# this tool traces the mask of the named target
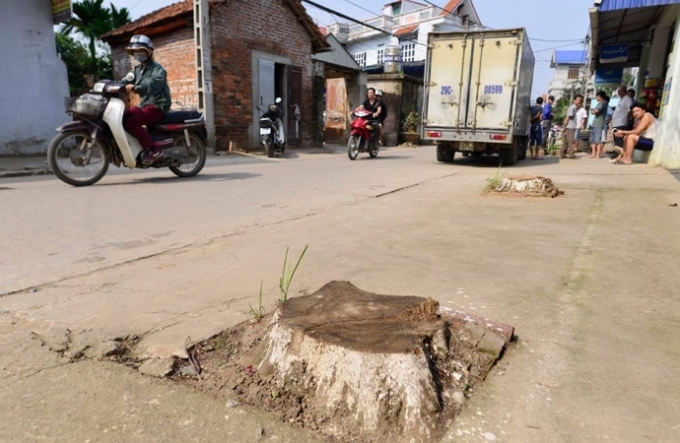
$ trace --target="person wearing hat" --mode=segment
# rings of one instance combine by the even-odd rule
[[[141,104],[126,111],[123,118],[123,123],[126,129],[136,137],[145,151],[143,155],[143,162],[149,164],[161,157],[162,153],[156,146],[144,126],[158,122],[168,113],[171,105],[171,95],[167,80],[167,74],[164,68],[153,59],[154,47],[152,42],[146,35],[134,35],[125,51],[139,63],[133,70],[134,79],[126,83],[126,89],[128,93],[133,92],[139,95]]]
[[[387,108],[385,104],[382,100],[383,93],[379,88],[376,92],[376,101],[380,109],[380,115],[378,116],[379,126],[379,145],[383,146],[384,122],[387,116]]]

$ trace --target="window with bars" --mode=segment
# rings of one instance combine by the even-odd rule
[[[378,49],[377,52],[377,62],[378,64],[382,64],[384,61],[384,49]]]
[[[401,45],[402,51],[402,60],[405,62],[411,62],[415,61],[415,43],[405,43]]]
[[[362,67],[366,66],[366,52],[361,52],[363,53],[358,53],[354,55],[354,58],[357,63]]]
[[[580,69],[577,67],[570,67],[568,73],[568,79],[575,79],[579,78],[580,73]]]

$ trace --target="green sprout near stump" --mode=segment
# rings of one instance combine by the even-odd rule
[[[490,178],[487,179],[487,183],[484,190],[486,192],[491,192],[495,190],[500,187],[503,181],[503,176],[501,173],[501,167],[499,164],[499,167],[495,174]]]
[[[257,311],[249,304],[250,311],[250,315],[257,321],[264,317],[266,311],[262,303],[263,291],[263,281],[262,279],[259,293]]]
[[[282,275],[280,279],[279,286],[281,296],[279,300],[279,304],[285,304],[288,299],[289,295],[289,289],[296,272],[308,248],[308,244],[302,252],[296,263],[294,267],[291,272],[291,266],[292,262],[288,263],[288,256],[289,248],[287,248],[283,266]]]

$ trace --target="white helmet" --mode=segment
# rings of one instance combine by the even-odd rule
[[[142,49],[146,49],[150,56],[154,52],[154,47],[152,42],[150,38],[144,35],[138,34],[139,35],[134,35],[131,39],[126,51],[128,54],[132,55],[135,50]]]
[[[382,97],[383,93],[382,94],[382,90],[378,89],[375,91],[375,95],[378,96]]]

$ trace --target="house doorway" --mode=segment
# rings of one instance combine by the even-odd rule
[[[301,141],[301,132],[300,121],[302,97],[302,68],[292,65],[292,61],[288,58],[254,51],[253,56],[253,123],[250,133],[250,145],[254,146],[262,144],[259,132],[259,119],[268,106],[273,103],[277,97],[282,97],[285,113],[282,120],[288,145],[298,145]]]

